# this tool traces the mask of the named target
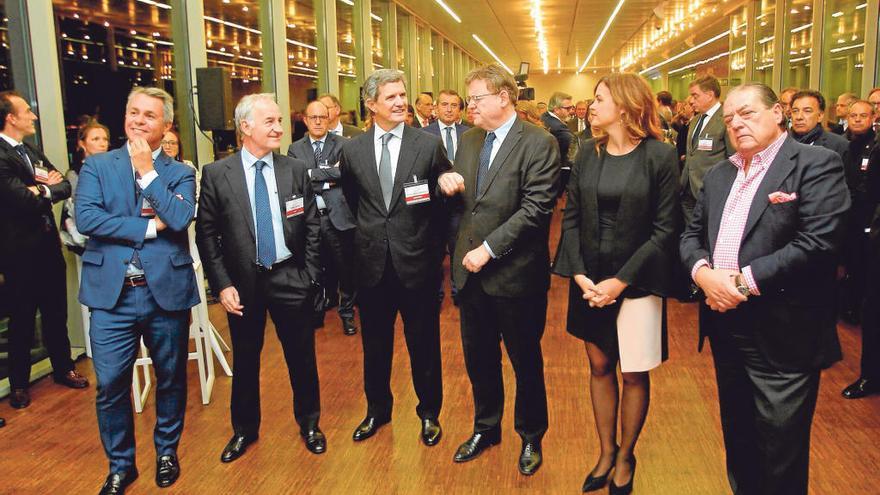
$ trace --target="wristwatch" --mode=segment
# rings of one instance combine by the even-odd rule
[[[737,274],[734,280],[736,287],[737,291],[744,296],[748,297],[751,293],[749,288],[744,279],[743,274]]]

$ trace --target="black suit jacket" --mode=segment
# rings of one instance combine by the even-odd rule
[[[629,180],[618,209],[614,240],[615,256],[611,268],[618,278],[633,288],[667,297],[672,292],[677,258],[677,243],[681,230],[681,214],[678,193],[678,159],[672,146],[654,139],[645,139],[632,153],[638,164]],[[584,274],[598,284],[601,280],[595,278],[599,270],[599,225],[598,186],[603,164],[604,147],[597,153],[594,140],[587,140],[573,165],[562,226],[562,234],[553,272],[565,276]]]
[[[464,209],[452,263],[457,287],[464,287],[471,274],[461,264],[466,253],[478,247],[485,241],[496,257],[488,262],[477,275],[484,291],[493,296],[521,297],[546,291],[549,287],[549,253],[548,244],[549,226],[556,199],[559,172],[557,144],[554,137],[539,127],[516,118],[490,166],[483,191],[476,195],[476,181],[480,155],[487,133],[484,129],[474,128],[464,134],[456,162],[456,169],[464,178],[465,190],[462,194]]]
[[[326,205],[331,222],[338,231],[345,231],[355,228],[355,220],[348,206],[341,188],[337,184],[341,178],[341,174],[338,164],[344,138],[329,132],[325,137],[325,141],[322,150],[323,157],[329,164],[330,168],[320,168],[315,159],[314,150],[308,135],[290,145],[287,155],[302,161],[308,166],[313,192],[321,196]],[[330,189],[325,190],[324,185],[330,183]]]
[[[215,295],[228,286],[235,286],[243,301],[251,301],[255,296],[255,284],[258,271],[254,223],[240,151],[203,167],[196,231],[196,240],[210,285]],[[319,258],[320,222],[304,162],[278,154],[273,154],[274,169],[283,224],[285,244],[291,252],[296,267],[307,272],[309,281],[320,281],[321,266]],[[285,201],[295,195],[304,195],[304,214],[289,218],[285,214]],[[299,286],[303,282],[291,276],[291,285]]]
[[[849,144],[846,138],[840,135],[829,132],[823,130],[819,137],[812,143],[815,146],[821,146],[836,152],[845,162]]]
[[[357,136],[363,134],[364,132],[363,130],[353,125],[343,123],[343,137],[349,138]]]
[[[570,167],[571,163],[568,157],[569,153],[569,149],[572,143],[574,136],[566,124],[557,118],[548,111],[541,115],[541,119],[546,128],[557,140],[559,148],[559,162],[562,167]]]
[[[759,350],[770,364],[781,370],[802,371],[826,367],[840,359],[841,353],[836,331],[836,311],[834,298],[829,296],[835,287],[838,252],[842,243],[845,218],[850,202],[840,156],[825,148],[800,144],[788,136],[757,190],[749,212],[739,252],[739,267],[750,266],[761,296],[753,296],[728,313],[718,313],[701,304],[701,337],[734,323],[753,329]],[[713,167],[705,176],[702,190],[695,207],[692,219],[681,238],[680,253],[688,274],[699,259],[707,259],[711,263],[724,206],[738,171],[728,159]],[[772,205],[767,196],[776,191],[798,194],[796,200]]]
[[[60,255],[60,242],[52,211],[52,204],[67,199],[71,194],[71,184],[65,179],[60,183],[49,187],[51,199],[35,195],[27,188],[38,184],[30,167],[13,148],[4,139],[0,139],[0,204],[4,213],[0,216],[0,236],[3,240],[0,244],[0,269],[4,269],[6,263],[19,262],[23,259],[30,259],[30,255],[42,244],[48,242],[58,245]],[[46,156],[37,149],[26,143],[24,143],[32,163],[40,161],[51,171],[56,170]]]
[[[340,162],[343,190],[356,220],[354,270],[358,285],[369,288],[377,285],[381,280],[389,254],[397,275],[405,287],[413,289],[436,281],[440,274],[440,257],[443,228],[441,218],[442,208],[437,186],[438,176],[452,169],[438,137],[404,125],[402,141],[394,179],[394,185],[390,209],[386,209],[379,181],[375,139],[377,126],[373,125],[365,134],[354,137],[343,144]],[[404,183],[412,183],[414,174],[420,180],[427,180],[431,201],[407,206],[404,195]]]

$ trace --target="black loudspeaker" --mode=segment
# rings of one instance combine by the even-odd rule
[[[230,76],[228,70],[218,67],[196,68],[196,83],[197,87],[200,127],[204,130],[229,130],[234,129],[232,90]]]

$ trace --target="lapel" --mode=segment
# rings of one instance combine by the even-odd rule
[[[456,161],[455,170],[462,174],[465,181],[465,194],[472,194],[477,200],[476,191],[476,183],[479,166],[479,153],[485,141],[487,133],[484,129],[478,128],[478,132],[473,136],[474,145],[473,149],[475,153],[460,154],[460,148]],[[472,191],[472,193],[467,192]]]
[[[244,172],[244,167],[241,155],[241,150],[227,161],[225,176],[241,212],[252,237],[255,241],[255,231],[253,215],[250,205],[249,194],[247,190],[247,184]]]
[[[794,140],[789,136],[786,137],[782,147],[774,159],[757,190],[750,207],[746,225],[744,229],[742,239],[745,240],[769,204],[769,194],[778,190],[782,183],[790,174],[795,167],[795,162],[792,158],[798,153],[794,146]]]
[[[131,198],[127,201],[129,209],[127,213],[131,216],[140,216],[138,201],[139,196],[134,179],[134,173],[127,147],[125,144],[115,151],[115,158],[113,172],[117,175],[117,179],[122,188],[122,191],[129,191],[125,197]]]
[[[3,149],[6,153],[13,161],[17,163],[27,176],[34,179],[34,174],[31,168],[24,160],[14,148],[4,139],[0,138],[0,149]]]
[[[278,194],[277,194],[279,203],[278,207],[280,208],[285,240],[290,238],[291,234],[289,222],[286,219],[286,208],[285,202],[293,193],[293,184],[292,167],[286,166],[281,155],[273,152],[273,166]]]
[[[520,140],[524,126],[521,120],[518,118],[515,120],[503,142],[495,157],[490,163],[490,167],[485,179],[486,183],[482,192],[477,198],[478,203],[490,188],[494,179],[505,164],[508,156]]]
[[[376,146],[375,145],[376,125],[372,125],[362,138],[358,137],[354,139],[362,139],[361,148],[356,156],[364,157],[362,162],[366,168],[363,175],[365,181],[364,188],[372,190],[378,193],[371,196],[375,197],[379,208],[387,214],[388,212],[382,200],[382,194],[378,174],[378,166],[375,155]]]
[[[403,131],[401,146],[394,178],[394,184],[391,201],[390,209],[393,210],[403,189],[404,183],[411,181],[413,168],[420,151],[418,144],[421,131],[416,131],[408,126],[404,126]],[[428,178],[421,176],[420,180]],[[376,176],[378,179],[378,169]]]
[[[737,176],[738,169],[728,159],[725,164],[718,169],[717,173],[721,175],[717,186],[713,186],[713,193],[710,198],[713,204],[705,206],[709,211],[708,226],[708,238],[711,246],[714,246],[718,234],[720,229],[720,224],[724,208],[732,186]],[[704,182],[704,195],[707,193],[709,185]],[[714,252],[714,247],[711,248],[710,253]]]
[[[314,156],[314,148],[311,143],[311,140],[308,134],[297,144],[300,148],[300,154],[304,155],[304,160],[310,168],[317,168],[317,162]]]
[[[340,145],[340,138],[336,134],[328,133],[325,140],[323,151],[323,156],[327,158],[328,164],[332,166],[334,164],[330,162],[330,157],[338,154],[336,151],[338,146]],[[338,161],[338,155],[337,158]]]
[[[584,185],[586,194],[584,194],[582,199],[584,204],[581,207],[581,212],[589,212],[584,216],[585,224],[584,229],[592,234],[591,239],[599,239],[598,210],[598,184],[604,163],[605,148],[601,148],[599,152],[598,156],[593,157],[585,163],[594,163],[595,165],[586,167],[580,171],[582,175],[581,181]]]

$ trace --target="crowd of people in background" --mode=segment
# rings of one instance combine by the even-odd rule
[[[90,385],[68,358],[64,269],[58,237],[77,257],[81,302],[90,309],[100,434],[111,468],[101,493],[121,493],[138,476],[128,390],[139,337],[149,346],[157,376],[156,484],[169,487],[181,473],[176,451],[184,423],[187,310],[198,301],[187,229],[195,217],[195,239],[212,291],[228,315],[234,358],[230,411],[233,434],[220,456],[223,463],[236,461],[260,435],[259,364],[267,313],[274,320],[290,376],[294,416],[308,452],[325,453],[313,330],[323,326],[325,312],[336,307],[345,336],[362,333],[366,414],[351,437],[364,442],[391,420],[393,398],[390,381],[395,316],[402,315],[424,445],[440,442],[442,394],[439,309],[444,298],[442,260],[450,256],[451,299],[461,312],[462,343],[475,406],[473,435],[457,448],[453,461],[469,462],[500,441],[504,396],[499,342],[503,340],[516,377],[515,429],[522,441],[518,471],[531,476],[543,463],[541,441],[548,425],[541,347],[551,273],[570,279],[566,330],[584,343],[600,452],[581,489],[631,493],[636,469],[635,447],[650,407],[650,371],[667,359],[666,299],[700,303],[700,335],[712,341],[730,483],[740,493],[807,493],[809,441],[821,370],[840,358],[836,319],[862,327],[861,375],[841,393],[849,400],[880,392],[880,278],[877,207],[880,203],[880,87],[860,96],[844,92],[831,104],[820,91],[787,87],[779,95],[757,82],[731,88],[723,101],[720,81],[709,75],[694,79],[682,101],[667,91],[653,92],[643,77],[625,73],[601,77],[589,99],[555,91],[546,102],[520,101],[515,81],[494,64],[467,74],[467,97],[450,90],[409,96],[402,72],[382,69],[369,76],[362,91],[368,114],[361,128],[335,95],[323,94],[299,112],[279,108],[270,94],[245,95],[234,109],[240,150],[202,168],[187,160],[174,126],[172,97],[158,88],[134,88],[126,104],[125,145],[110,151],[111,131],[93,118],[80,121],[69,171],[63,178],[40,151],[22,140],[34,132],[35,115],[17,93],[0,92],[0,201],[23,213],[3,220],[5,258],[40,272],[3,267],[16,304],[10,319],[11,407],[28,408],[29,351],[38,307],[57,383],[78,389]],[[548,226],[559,198],[564,198],[561,239],[551,266]],[[282,115],[290,115],[294,143],[281,155]],[[60,226],[53,221],[51,205],[63,201]]]

